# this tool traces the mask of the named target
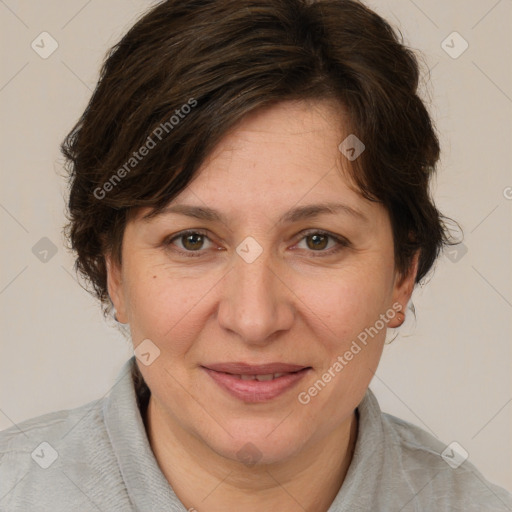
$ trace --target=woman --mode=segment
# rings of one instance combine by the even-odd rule
[[[178,510],[395,511],[512,510],[512,496],[489,482],[458,452],[415,426],[383,413],[368,387],[380,359],[388,328],[401,327],[414,286],[429,273],[442,246],[450,242],[443,219],[427,191],[439,156],[439,146],[429,115],[417,94],[418,68],[414,55],[401,44],[387,23],[363,5],[351,0],[257,0],[162,1],[141,19],[111,51],[87,110],[61,146],[70,166],[69,237],[79,269],[108,313],[114,309],[117,321],[128,326],[135,350],[107,397],[73,410],[55,412],[25,422],[0,434],[1,510]]]

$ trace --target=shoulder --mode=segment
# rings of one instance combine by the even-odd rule
[[[66,441],[71,442],[76,439],[76,433],[87,431],[92,434],[100,432],[103,424],[102,417],[103,398],[75,408],[47,413],[24,421],[10,427],[0,432],[0,462],[3,466],[8,456],[27,454],[31,456],[33,451],[37,449],[40,443],[54,444],[60,447]]]
[[[394,459],[394,464],[400,468],[404,482],[410,489],[415,504],[427,505],[439,511],[449,510],[480,511],[512,511],[512,495],[502,488],[488,481],[469,460],[467,451],[457,442],[444,443],[426,431],[406,421],[386,413],[381,413],[382,423],[387,440],[388,458]]]
[[[0,432],[0,471],[4,469],[7,462],[18,462],[24,467],[30,467],[34,461],[39,467],[51,464],[51,459],[59,456],[57,449],[67,441],[67,446],[76,439],[76,433],[86,430],[92,433],[101,431],[102,422],[101,413],[102,399],[72,409],[56,411],[45,414],[23,421]]]
[[[99,469],[115,474],[117,466],[103,419],[102,407],[105,399],[99,399],[75,408],[48,413],[25,421],[0,432],[0,509],[8,511],[15,510],[65,510],[74,510],[78,503],[86,504],[88,489],[95,485]]]
[[[75,420],[82,418],[89,422],[96,416],[102,405],[102,398],[72,409],[62,410],[51,412],[25,420],[4,430],[0,431],[0,452],[2,452],[10,447],[20,447],[30,443],[30,439],[43,433],[48,435],[53,436],[63,433],[68,425],[70,426],[75,424]]]

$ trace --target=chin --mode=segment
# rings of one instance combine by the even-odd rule
[[[266,421],[256,426],[253,419],[249,428],[242,428],[240,424],[235,428],[226,425],[226,429],[231,435],[222,430],[222,438],[206,440],[212,450],[221,456],[243,464],[248,467],[254,467],[279,463],[293,457],[304,448],[304,432],[298,432],[295,428],[292,432],[281,425],[276,428],[279,423]]]

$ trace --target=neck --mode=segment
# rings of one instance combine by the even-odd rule
[[[240,462],[224,458],[209,448],[204,442],[175,424],[163,411],[151,396],[144,418],[148,438],[157,462],[176,495],[188,509],[200,512],[218,512],[228,510],[241,509],[245,512],[259,512],[263,510],[284,510],[288,512],[326,512],[339,491],[351,461],[357,437],[358,421],[357,410],[337,429],[315,444],[308,446],[297,455],[283,462],[249,467]]]

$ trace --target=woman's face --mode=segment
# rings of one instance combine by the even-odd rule
[[[142,209],[129,221],[124,234],[121,269],[108,260],[109,290],[119,321],[130,324],[134,347],[141,360],[138,365],[152,393],[154,413],[177,435],[187,436],[227,458],[252,462],[277,462],[298,454],[347,426],[366,390],[380,359],[387,327],[397,326],[396,309],[404,310],[413,288],[415,267],[401,280],[395,271],[392,231],[387,211],[380,204],[369,202],[352,189],[342,171],[350,163],[337,147],[350,134],[342,129],[342,112],[332,103],[322,101],[309,105],[303,102],[287,102],[249,116],[222,142],[201,169],[199,176],[168,206],[181,208],[166,212],[149,221],[142,218],[150,209]],[[331,213],[323,207],[330,203]]]

